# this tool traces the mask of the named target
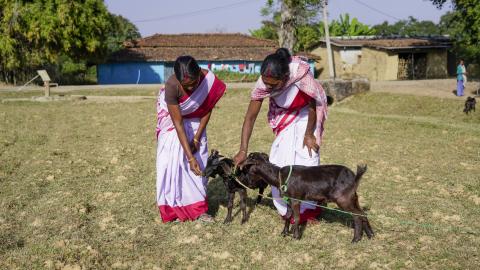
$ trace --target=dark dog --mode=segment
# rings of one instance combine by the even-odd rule
[[[467,114],[473,110],[475,112],[476,99],[472,97],[467,97],[467,100],[465,102],[465,106],[463,112]]]
[[[290,199],[288,203],[287,217],[282,235],[287,235],[289,231],[290,219],[293,210],[295,222],[293,228],[294,238],[300,239],[299,225],[300,205],[299,200],[304,200],[315,201],[319,204],[326,202],[335,202],[342,210],[357,214],[353,215],[354,225],[354,236],[352,242],[358,242],[362,237],[364,230],[370,239],[374,234],[368,220],[363,211],[359,206],[358,197],[356,192],[361,178],[367,169],[366,165],[358,166],[356,174],[347,167],[340,165],[303,166],[293,165],[290,177],[287,181],[290,170],[290,166],[286,166],[281,168],[272,164],[260,153],[251,153],[244,164],[252,165],[248,169],[248,175],[252,178],[258,178],[262,179],[269,184],[280,189],[281,195],[298,200],[294,200]],[[286,192],[283,192],[281,187],[286,185]]]
[[[259,189],[259,194],[263,194],[264,190],[268,185],[263,181],[259,179],[255,181],[255,180],[247,176],[245,172],[246,167],[239,169],[234,174],[234,165],[233,160],[220,155],[217,150],[212,150],[207,162],[207,165],[204,171],[204,175],[207,177],[214,177],[218,175],[222,178],[228,193],[227,217],[225,218],[224,223],[230,223],[232,220],[232,212],[235,194],[235,192],[238,192],[240,196],[240,207],[242,211],[242,224],[246,222],[248,219],[246,211],[246,203],[247,193],[246,189],[237,182],[235,178],[250,189]],[[260,203],[262,196],[258,195],[256,202]]]

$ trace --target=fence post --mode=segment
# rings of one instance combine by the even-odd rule
[[[46,81],[44,82],[45,86],[45,97],[49,97],[50,95],[50,82],[48,81]]]

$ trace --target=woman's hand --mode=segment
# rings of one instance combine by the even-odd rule
[[[237,167],[239,166],[246,160],[247,156],[247,152],[243,150],[240,150],[233,158],[234,163]]]
[[[314,150],[317,154],[318,152],[320,147],[319,146],[316,142],[316,138],[313,134],[309,134],[304,136],[303,147],[307,146],[308,152],[309,152],[309,156],[312,157],[312,150]]]
[[[194,137],[190,143],[189,143],[192,154],[195,154],[200,148],[200,142],[198,138]]]
[[[190,170],[195,174],[195,175],[200,176],[202,173],[200,169],[200,167],[195,157],[193,157],[187,161],[189,161]]]

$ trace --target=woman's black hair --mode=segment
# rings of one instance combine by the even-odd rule
[[[187,55],[183,56],[179,56],[176,60],[174,64],[174,72],[176,77],[179,82],[181,82],[188,78],[189,79],[197,79],[200,75],[201,69],[198,64],[196,60],[191,56]]]
[[[271,77],[278,79],[284,79],[289,73],[289,59],[284,57],[285,56],[277,53],[275,53],[267,56],[264,60],[261,66],[261,74],[262,76]]]
[[[291,62],[291,57],[292,57],[288,49],[284,48],[280,48],[276,50],[275,54],[277,54],[283,57],[289,61],[287,62]]]

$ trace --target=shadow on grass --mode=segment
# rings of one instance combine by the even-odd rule
[[[339,223],[344,225],[348,227],[353,227],[353,217],[349,214],[333,211],[335,210],[323,209],[322,208],[322,212],[318,220],[322,220],[328,223]],[[369,208],[365,207],[364,206],[363,210],[367,216],[368,215],[367,211],[368,213]],[[342,210],[338,208],[337,208],[333,208],[335,209]]]
[[[207,189],[208,205],[209,205],[208,214],[216,217],[220,207],[220,205],[227,207],[228,200],[227,197],[227,193],[222,177],[218,177],[213,179],[209,180]],[[263,205],[275,210],[275,206],[271,200],[264,198],[261,199],[260,203],[257,204],[257,192],[255,195],[248,194],[246,201],[247,207],[247,222],[250,215],[256,208],[258,204]],[[235,197],[238,201],[234,205],[232,217],[234,218],[241,213],[238,203],[239,194],[235,193]],[[272,197],[271,193],[265,196]]]
[[[222,177],[218,177],[210,180],[208,183],[207,193],[209,208],[208,213],[216,218],[220,207],[220,205],[227,207],[227,193]],[[327,209],[323,209],[317,220],[329,223],[339,223],[348,227],[353,227],[353,220],[351,215]],[[278,214],[272,200],[263,197],[258,205],[257,202],[257,193],[253,196],[250,194],[246,201],[247,205],[247,222],[252,212],[260,205],[266,206],[272,210],[272,214]],[[232,216],[235,219],[241,212],[238,202],[238,194],[236,193],[237,202],[234,205]],[[300,230],[302,235],[308,224],[301,224]],[[271,191],[265,196],[272,197]],[[364,207],[363,211],[367,212],[369,209]]]
[[[213,179],[209,179],[207,189],[208,207],[208,211],[207,213],[215,217],[216,216],[219,209],[220,205],[224,205],[225,206],[227,202],[227,194],[223,181],[221,177],[218,177]]]

